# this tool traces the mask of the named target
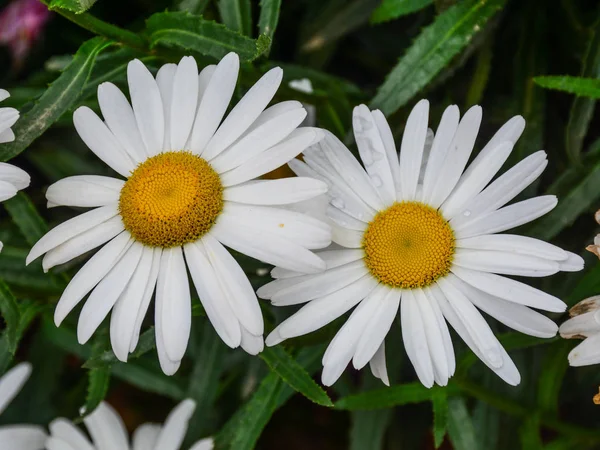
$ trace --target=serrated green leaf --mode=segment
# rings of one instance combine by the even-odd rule
[[[41,135],[67,111],[75,105],[79,98],[92,70],[96,58],[99,53],[111,44],[104,38],[96,37],[85,42],[78,50],[71,63],[65,70],[50,86],[36,103],[34,107],[18,120],[13,128],[16,138],[15,142],[4,144],[0,147],[0,160],[5,161],[19,154]]]
[[[271,370],[279,375],[287,384],[310,400],[323,406],[333,406],[333,404],[325,392],[311,377],[280,345],[276,347],[268,347],[259,355],[267,364]]]
[[[223,23],[230,29],[246,36],[252,37],[252,13],[250,0],[219,0],[218,5],[219,12]]]
[[[468,412],[465,401],[462,397],[455,397],[448,400],[448,432],[449,438],[455,450],[476,450],[478,449],[475,431],[472,420]]]
[[[442,445],[447,430],[448,418],[448,400],[446,391],[442,389],[437,389],[432,397],[433,413],[433,426],[434,444],[436,449]]]
[[[434,391],[439,388],[435,387],[428,389],[418,382],[412,383],[402,384],[352,395],[342,398],[335,403],[335,408],[345,410],[368,410],[386,408],[401,405],[431,401]],[[451,386],[447,386],[448,396],[456,392],[456,388]]]
[[[81,14],[89,9],[95,4],[97,0],[52,0],[49,5],[49,9],[52,10],[63,9],[77,14]]]
[[[259,33],[268,37],[272,40],[278,24],[281,5],[281,0],[260,0],[260,13],[258,25]]]
[[[576,97],[573,101],[566,130],[566,150],[570,160],[576,163],[580,163],[580,155],[583,144],[595,107],[595,99],[583,97]],[[593,32],[584,57],[582,66],[581,77],[588,78],[600,78],[600,21],[598,21],[593,28]]]
[[[37,211],[34,205],[26,194],[22,192],[18,192],[16,196],[4,202],[4,205],[8,211],[13,221],[17,226],[29,244],[33,245],[48,231],[48,227],[44,220]]]
[[[19,325],[21,317],[17,301],[7,285],[0,279],[0,311],[6,325],[5,333],[7,340],[9,352],[14,355],[17,347]]]
[[[570,76],[538,76],[533,79],[535,83],[544,88],[562,91],[580,96],[593,98],[597,99],[600,98],[600,79],[596,79]]]
[[[107,368],[99,368],[97,369],[91,369],[88,373],[88,387],[86,399],[84,407],[83,414],[86,415],[94,411],[99,404],[103,401],[107,393],[110,380],[110,370]]]
[[[438,16],[433,24],[423,30],[396,66],[388,75],[384,83],[380,87],[371,103],[371,107],[379,109],[388,116],[405,104],[434,78],[471,40],[504,5],[506,0],[467,0],[457,4]]]
[[[176,47],[210,56],[219,59],[232,51],[237,53],[243,61],[253,61],[265,51],[270,40],[263,35],[257,40],[249,38],[231,30],[225,26],[185,12],[166,12],[152,15],[146,22],[152,48],[161,45]]]
[[[139,340],[137,348],[128,357],[128,361],[135,359],[140,357],[149,351],[155,348],[155,331],[154,327],[151,327],[141,334]],[[120,362],[111,350],[107,350],[97,355],[91,357],[84,363],[82,367],[90,369],[95,368],[100,368],[117,364]]]
[[[379,23],[389,21],[418,11],[432,4],[434,0],[384,0],[381,4],[373,13],[371,17],[371,23]]]

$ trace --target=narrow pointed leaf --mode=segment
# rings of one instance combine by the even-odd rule
[[[432,4],[434,0],[384,0],[381,4],[373,13],[371,17],[371,23],[379,23],[395,19],[418,11]]]

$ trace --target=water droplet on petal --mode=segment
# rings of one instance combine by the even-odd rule
[[[377,161],[382,160],[384,156],[383,153],[377,151],[373,151],[373,153],[372,155],[374,160]]]
[[[332,206],[333,206],[339,209],[343,209],[345,206],[345,202],[340,198],[333,198],[331,202]]]
[[[471,211],[470,210],[466,210],[463,212],[463,216],[468,217],[471,215]]]
[[[375,187],[381,187],[383,183],[382,182],[381,178],[377,175],[373,175],[372,174],[371,179]]]

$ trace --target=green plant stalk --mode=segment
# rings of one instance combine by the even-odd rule
[[[461,391],[484,402],[497,409],[511,415],[518,417],[530,417],[533,413],[531,408],[521,405],[501,395],[496,394],[462,377],[454,377],[453,382]],[[541,414],[540,417],[540,423],[544,426],[565,435],[571,436],[580,441],[587,441],[600,442],[600,432],[594,430],[563,422],[556,418]]]
[[[61,9],[55,9],[56,12],[77,25],[93,33],[115,41],[132,48],[146,52],[150,52],[149,46],[146,40],[138,34],[103,21],[88,13],[77,14]],[[49,7],[49,0],[40,0],[43,4]]]

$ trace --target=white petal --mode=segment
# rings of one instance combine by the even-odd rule
[[[507,230],[532,221],[551,211],[559,203],[555,195],[546,195],[533,198],[516,203],[488,213],[484,213],[469,221],[466,221],[454,227],[457,237],[462,239],[483,234],[492,234]]]
[[[185,244],[184,248],[187,264],[195,286],[203,306],[210,321],[218,334],[226,345],[235,348],[239,346],[241,342],[241,332],[239,323],[227,300],[225,295],[222,290],[214,269],[205,255],[203,250],[198,243]]]
[[[9,128],[15,124],[19,117],[19,112],[17,109],[10,107],[4,107],[0,109],[0,131],[3,131]]]
[[[161,426],[154,424],[147,423],[141,425],[134,431],[132,439],[133,450],[143,450],[154,449],[154,445],[161,430]]]
[[[401,192],[401,177],[398,152],[396,147],[391,129],[383,113],[379,110],[375,110],[371,112],[374,119],[384,146],[392,175],[396,192]]]
[[[178,65],[175,75],[170,113],[170,126],[171,150],[179,150],[184,149],[190,135],[196,114],[199,84],[198,83],[198,70],[196,62],[192,56],[187,56],[182,58]]]
[[[437,286],[433,285],[430,291],[435,294],[435,298],[445,317],[458,334],[477,356],[481,360],[501,378],[509,384],[515,386],[519,384],[521,379],[518,371],[514,363],[500,344],[498,343],[502,358],[502,365],[498,368],[491,365],[483,356],[481,352],[471,336],[465,325],[448,302]]]
[[[387,156],[386,150],[376,125],[375,120],[368,108],[364,105],[359,105],[353,109],[353,130],[361,158],[370,177],[381,199],[386,206],[396,201],[396,191],[391,169]]]
[[[200,72],[198,76],[198,98],[197,105],[199,109],[201,101],[212,77],[218,65],[214,65],[209,65],[204,67]]]
[[[128,232],[123,232],[106,245],[93,256],[77,273],[69,283],[65,289],[56,307],[54,317],[55,324],[59,326],[66,316],[81,300],[113,267],[132,243],[131,237]]]
[[[474,287],[488,293],[512,302],[552,312],[564,312],[567,306],[559,299],[544,292],[523,283],[508,278],[493,274],[466,269],[465,268],[453,267],[452,272],[462,280]]]
[[[417,190],[417,185],[420,173],[425,141],[426,141],[429,110],[429,102],[426,100],[420,100],[412,110],[407,120],[404,133],[402,138],[401,147],[399,158],[400,164],[400,191],[402,194],[402,199],[410,201],[415,199]]]
[[[246,131],[242,136],[245,136],[264,124],[274,119],[279,116],[288,112],[300,109],[304,109],[303,104],[297,101],[293,100],[283,101],[284,102],[277,103],[265,109],[252,124]]]
[[[49,428],[52,438],[62,441],[70,446],[74,450],[94,450],[94,448],[84,433],[71,422],[63,418],[59,418],[54,420],[50,423]]]
[[[281,306],[303,303],[332,293],[358,280],[369,272],[363,261],[356,261],[315,275],[306,276],[305,280],[278,292],[271,297],[271,301],[274,305]]]
[[[458,107],[454,104],[445,109],[434,137],[423,180],[423,189],[422,198],[425,203],[429,203],[436,190],[436,185],[445,166],[445,159],[459,123],[460,116]]]
[[[216,156],[235,141],[259,117],[260,113],[264,110],[275,94],[281,82],[283,75],[283,70],[277,67],[272,69],[260,78],[248,91],[235,107],[234,107],[210,140],[202,154],[205,159],[210,160]]]
[[[42,260],[42,265],[44,272],[48,272],[51,268],[69,261],[103,244],[112,239],[125,229],[120,216],[115,216],[106,221],[70,239],[50,250],[46,253]]]
[[[198,441],[189,449],[192,450],[213,450],[214,448],[214,442],[212,438],[206,438]]]
[[[569,353],[568,358],[569,363],[571,366],[578,367],[600,363],[600,333],[586,339]]]
[[[13,131],[9,128],[2,131],[0,133],[0,144],[5,143],[13,142],[14,141],[16,137]]]
[[[373,376],[381,380],[385,385],[389,387],[390,385],[389,379],[387,371],[385,351],[385,341],[383,341],[375,354],[369,363]]]
[[[366,275],[358,280],[328,295],[309,302],[298,311],[279,325],[274,332],[276,336],[282,339],[287,339],[307,334],[324,326],[336,319],[352,308],[369,294],[378,283],[373,277]],[[270,345],[270,335],[265,342]]]
[[[179,450],[187,431],[189,421],[196,407],[196,403],[190,399],[185,399],[174,408],[167,418],[153,447],[154,450]]]
[[[47,437],[42,427],[33,425],[5,425],[0,427],[0,445],[3,450],[40,450],[44,448]],[[8,442],[9,446],[3,446]]]
[[[175,374],[179,368],[182,360],[171,360],[165,349],[164,336],[165,335],[162,324],[163,316],[163,304],[167,299],[162,296],[156,296],[155,303],[154,319],[155,325],[155,335],[156,347],[160,366],[164,373],[169,376]],[[159,264],[159,274],[160,272],[160,262]],[[162,259],[162,252],[161,254],[161,261]]]
[[[162,253],[156,291],[157,298],[162,296],[162,319],[163,339],[167,356],[174,362],[182,359],[187,348],[191,327],[191,300],[186,268],[181,247],[173,247],[168,249],[164,249]]]
[[[273,180],[261,180],[246,184],[242,184],[225,189],[223,195],[224,200],[248,204],[261,205],[280,205],[299,202],[310,199],[327,192],[327,184],[321,181],[311,178],[298,177]]]
[[[0,162],[0,180],[7,182],[13,185],[16,189],[20,190],[24,189],[28,187],[30,183],[30,176],[23,170],[11,164]]]
[[[88,175],[86,176],[73,176],[62,179],[49,186],[46,192],[46,197],[48,201],[53,206],[94,207],[109,205],[107,204],[119,202],[120,192],[125,182],[111,177]]]
[[[456,248],[465,248],[479,250],[487,250],[516,253],[533,256],[539,258],[557,261],[565,261],[568,257],[568,253],[560,248],[544,241],[524,236],[505,234],[494,234],[490,235],[481,235],[464,239],[460,239],[456,241]]]
[[[453,263],[464,268],[486,272],[509,275],[536,277],[542,277],[554,274],[559,271],[559,264],[558,262],[527,255],[509,252],[484,250],[462,249],[457,249],[453,257]]]
[[[436,318],[437,323],[442,335],[443,342],[446,358],[447,359],[448,375],[450,377],[454,374],[456,367],[456,363],[453,345],[447,323],[435,297],[431,292],[429,288],[422,290],[427,299]]]
[[[364,233],[368,226],[368,224],[353,217],[348,215],[341,210],[330,205],[327,208],[327,217],[337,224],[341,228],[357,231]]]
[[[165,121],[164,128],[164,134],[162,148],[165,151],[171,150],[171,106],[173,99],[173,92],[175,79],[175,75],[177,71],[177,64],[164,64],[158,71],[156,77],[156,82],[160,91],[163,108],[163,113]]]
[[[8,370],[0,379],[0,415],[20,391],[28,379],[31,373],[32,367],[30,363],[21,363]]]
[[[364,257],[364,250],[347,250],[331,250],[318,252],[317,254],[326,264],[327,269],[331,269],[360,259]],[[276,279],[279,278],[289,278],[303,275],[302,273],[290,271],[276,266],[271,272],[271,276]],[[271,298],[269,297],[260,297],[263,298]]]
[[[10,93],[6,90],[4,89],[0,89],[0,102],[4,101],[5,100],[10,97]]]
[[[136,322],[138,314],[143,302],[147,283],[152,271],[152,267],[154,250],[150,247],[143,246],[141,256],[138,264],[129,282],[123,292],[118,299],[112,311],[110,325],[110,338],[113,351],[116,357],[121,361],[126,362],[130,348],[131,343],[136,327]]]
[[[240,226],[239,222],[226,219],[226,215],[222,215],[210,231],[212,235],[225,245],[235,250],[264,262],[287,269],[307,273],[316,273],[325,269],[325,263],[311,251],[300,245],[271,233],[266,233],[256,229],[250,230]]]
[[[451,218],[457,214],[462,212],[467,204],[478,194],[482,191],[500,169],[510,154],[513,148],[513,142],[503,142],[492,150],[486,153],[480,152],[461,177],[456,187],[445,201],[440,209],[444,217]]]
[[[465,205],[461,214],[455,215],[451,222],[456,227],[466,222],[469,222],[488,212],[494,211],[501,207],[510,201],[537,178],[543,171],[548,164],[545,151],[539,151],[526,158],[503,174]]]
[[[78,342],[84,345],[89,339],[110,311],[129,282],[140,260],[143,248],[142,244],[135,241],[119,261],[94,289],[82,309],[79,319],[77,329]]]
[[[0,201],[4,201],[15,196],[17,194],[18,190],[14,185],[8,182],[4,181],[0,181]]]
[[[111,406],[107,402],[102,402],[92,413],[83,419],[97,450],[129,450],[128,439],[128,435],[123,422],[121,418]]]
[[[568,256],[567,260],[559,261],[559,267],[561,271],[572,272],[579,271],[584,268],[584,261],[582,257],[574,253],[570,252],[566,252]]]
[[[482,150],[480,153],[486,153],[496,147],[499,143],[507,141],[515,144],[525,129],[525,119],[521,116],[518,115],[513,117],[504,124],[494,135]]]
[[[263,351],[264,347],[264,342],[262,334],[257,336],[252,334],[248,331],[241,325],[241,341],[240,345],[244,351],[251,355],[256,355]]]
[[[126,177],[135,169],[135,163],[123,148],[116,138],[104,123],[90,108],[84,106],[77,109],[73,115],[73,123],[79,135],[91,151],[115,171]]]
[[[106,82],[98,85],[98,100],[102,114],[107,125],[122,147],[136,164],[143,162],[148,156],[139,130],[133,110],[127,99],[118,87],[111,83]]]
[[[442,291],[445,297],[468,331],[469,334],[485,360],[494,368],[502,367],[503,361],[499,344],[488,324],[479,312],[460,289],[460,285],[455,281],[453,276],[449,275],[448,277],[438,280],[437,284]]]
[[[462,288],[469,299],[473,304],[505,325],[522,333],[542,338],[550,338],[555,336],[559,327],[551,320],[545,316],[524,306],[504,300],[481,291],[464,283]]]
[[[586,337],[590,337],[596,334],[600,333],[600,316],[597,311],[592,311],[572,317],[561,325],[559,330],[561,337],[568,339]]]
[[[164,137],[165,117],[160,91],[156,81],[150,72],[141,61],[135,59],[128,64],[127,71],[128,84],[134,113],[142,139],[145,144],[148,155],[153,156],[157,154],[162,150]]]
[[[256,336],[262,336],[264,329],[262,314],[255,292],[246,275],[238,263],[233,257],[215,238],[208,234],[202,238],[206,253],[210,263],[221,283],[222,290],[226,295],[232,309],[243,327],[252,334]]]
[[[43,236],[32,248],[26,259],[27,265],[40,256],[70,239],[103,223],[118,214],[117,204],[112,204],[89,211],[58,225]]]
[[[301,124],[306,115],[306,111],[302,108],[284,113],[261,125],[241,137],[228,148],[212,160],[210,162],[217,172],[221,173],[239,166],[251,159],[259,157],[264,151],[280,142]]]
[[[323,137],[322,132],[315,128],[303,127],[295,130],[283,141],[263,152],[260,158],[255,158],[247,162],[236,168],[221,175],[221,179],[223,186],[227,187],[242,183],[260,176],[275,169],[288,162],[295,157],[310,145]]]
[[[378,288],[370,294],[379,304],[372,317],[371,317],[359,339],[353,359],[353,365],[357,370],[361,369],[372,359],[384,340],[397,316],[400,300],[401,290],[390,288],[380,283],[381,289]]]
[[[231,99],[236,85],[239,68],[239,58],[236,53],[231,52],[221,59],[209,81],[205,89],[200,102],[193,127],[190,148],[193,153],[201,155],[210,139],[211,139],[219,126]]]
[[[434,372],[422,317],[415,297],[412,291],[408,290],[402,293],[401,304],[401,314],[400,312],[403,342],[408,356],[421,383],[428,388],[432,387],[434,383]]]

